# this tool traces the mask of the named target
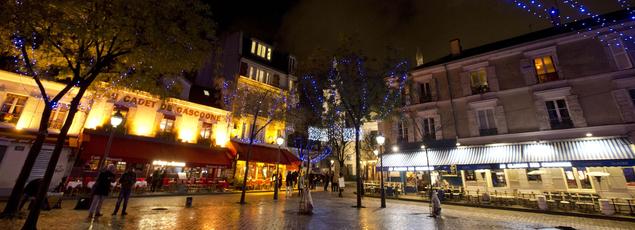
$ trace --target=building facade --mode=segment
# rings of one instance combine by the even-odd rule
[[[553,28],[462,51],[458,41],[451,42],[451,55],[416,67],[409,76],[410,84],[404,98],[404,114],[381,123],[380,130],[390,140],[384,160],[390,179],[403,182],[404,187],[421,187],[420,183],[443,184],[481,192],[520,192],[524,191],[587,192],[608,196],[629,196],[635,194],[634,154],[633,147],[635,80],[633,43],[626,34],[633,34],[628,24],[618,26],[620,33],[613,33],[605,28],[579,32],[561,28]],[[400,146],[398,151],[391,151],[390,145]]]

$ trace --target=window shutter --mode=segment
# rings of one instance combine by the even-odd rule
[[[438,94],[437,83],[437,79],[435,78],[431,78],[429,82],[430,90],[430,94],[433,102],[438,100],[437,96]]]
[[[635,117],[634,108],[631,97],[626,89],[618,89],[620,90],[616,90],[612,91],[613,96],[619,110],[620,110],[620,114],[624,122],[633,122],[635,121]]]
[[[574,127],[584,127],[588,126],[585,118],[584,117],[583,111],[581,106],[579,103],[577,95],[570,95],[565,97],[565,98]]]
[[[461,86],[463,94],[463,96],[467,96],[471,95],[471,81],[469,77],[469,73],[467,72],[463,72],[461,73],[460,74]]]
[[[45,147],[43,147],[40,152],[40,153],[37,157],[27,181],[27,183],[34,179],[41,178],[43,178],[49,162],[51,158],[53,149],[48,149]]]
[[[537,83],[537,80],[535,70],[533,65],[533,61],[529,59],[521,59],[520,62],[520,67],[521,73],[523,76],[527,85],[533,85]]]
[[[444,125],[439,114],[436,114],[432,117],[434,118],[435,136],[436,140],[440,140],[444,139],[443,136],[443,125]]]
[[[504,110],[503,106],[496,106],[495,109],[495,117],[497,128],[497,132],[500,134],[504,134],[508,133],[508,129],[506,119]]]
[[[487,67],[487,71],[486,69],[487,75],[487,82],[490,91],[499,91],[499,86],[498,79],[496,75],[496,68],[493,66]]]
[[[470,136],[479,136],[479,127],[476,115],[476,111],[472,110],[468,110],[467,113],[468,117],[468,121],[469,125]]]
[[[538,99],[534,101],[535,105],[537,120],[539,125],[539,129],[542,130],[548,130],[551,128],[550,125],[549,118],[546,107],[545,103],[542,99]]]
[[[633,66],[628,54],[622,41],[618,40],[617,42],[613,44],[609,44],[609,47],[618,70],[623,70],[632,68]]]
[[[422,93],[421,84],[417,82],[413,82],[412,86],[411,87],[411,100],[412,104],[417,104],[421,103],[420,99],[420,95],[422,95]]]

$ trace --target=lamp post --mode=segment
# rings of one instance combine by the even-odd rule
[[[278,153],[276,165],[276,172],[274,184],[274,195],[273,199],[276,200],[278,199],[278,189],[279,185],[278,183],[280,175],[279,172],[279,166],[281,151],[281,145],[283,145],[284,141],[285,140],[281,137],[276,138],[276,142],[278,146]]]
[[[380,188],[381,204],[381,208],[385,208],[386,207],[385,196],[384,186],[383,173],[384,170],[383,165],[383,155],[381,151],[382,148],[385,142],[385,137],[380,134],[376,137],[376,141],[379,146],[379,151],[376,152],[378,155],[380,162]]]
[[[329,175],[332,171],[333,165],[334,164],[334,160],[330,160]]]
[[[431,217],[432,215],[432,202],[431,198],[432,192],[432,171],[430,167],[429,161],[428,150],[426,146],[422,144],[420,148],[425,150],[426,159],[427,171],[428,171],[430,180],[428,194],[428,198],[430,199],[429,206],[429,211]]]
[[[111,148],[112,142],[114,136],[115,130],[123,121],[123,115],[117,109],[117,111],[110,119],[111,126],[112,126],[104,153],[103,157],[100,160],[97,169],[99,172],[105,163],[106,159],[108,156]]]

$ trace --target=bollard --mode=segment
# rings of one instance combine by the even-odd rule
[[[184,205],[188,208],[192,207],[192,203],[193,199],[192,197],[187,197],[186,200],[186,205]]]

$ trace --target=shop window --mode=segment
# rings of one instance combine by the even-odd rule
[[[472,94],[480,94],[484,93],[489,92],[489,88],[487,80],[487,74],[486,70],[483,68],[478,70],[472,71],[469,73],[470,77],[471,86]]]
[[[60,104],[53,108],[51,115],[49,119],[49,128],[54,129],[61,129],[63,125],[67,115],[68,111],[68,105],[62,104]]]
[[[565,174],[567,185],[569,189],[577,189],[579,188],[578,184],[576,180],[575,174],[573,170],[574,169],[567,169],[566,171],[565,169]]]
[[[212,135],[212,133],[213,125],[210,123],[203,123],[200,133],[200,137],[203,139],[211,139]]]
[[[164,116],[161,120],[159,127],[161,133],[172,133],[174,126],[175,118],[170,116]]]
[[[493,170],[491,171],[491,175],[492,179],[493,187],[505,187],[507,186],[504,169],[499,169],[501,170]]]
[[[6,97],[0,109],[0,115],[3,122],[6,122],[16,124],[23,110],[27,100],[27,96],[21,96],[13,94],[7,93]]]
[[[628,182],[630,186],[631,183],[635,183],[635,171],[633,167],[629,167],[627,168],[623,168],[624,177],[625,177],[627,184]]]
[[[534,58],[534,61],[535,69],[539,83],[543,83],[551,81],[559,80],[558,74],[555,67],[552,56],[544,56],[540,57]]]
[[[408,132],[407,125],[405,120],[401,120],[397,122],[397,142],[399,143],[403,143],[408,141]]]
[[[429,82],[424,82],[426,83],[420,84],[420,103],[432,102],[432,95],[431,86]]]
[[[561,129],[572,128],[573,124],[569,114],[568,109],[566,103],[564,99],[556,99],[558,100],[545,101],[549,118],[550,124],[552,129]]]
[[[527,169],[527,177],[528,181],[541,182],[542,182],[542,179],[540,174],[536,174],[530,175],[530,172],[537,171],[539,171],[539,169],[535,168],[533,169]]]
[[[475,171],[473,170],[464,170],[465,178],[466,181],[475,181],[477,180]]]
[[[435,120],[433,119],[435,118],[424,118],[422,122],[423,138],[423,140],[436,140]]]
[[[493,135],[497,135],[497,131],[494,114],[494,110],[490,108],[491,109],[478,110],[477,113],[477,119],[479,127],[479,132],[481,136]]]
[[[116,167],[116,171],[120,173],[121,173],[125,172],[126,168],[126,162],[120,162],[122,161],[118,162],[117,161]]]

